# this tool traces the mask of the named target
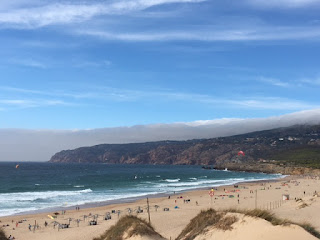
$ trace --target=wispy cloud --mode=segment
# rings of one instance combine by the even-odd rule
[[[246,109],[259,109],[282,110],[300,110],[318,108],[320,107],[320,103],[310,103],[303,101],[295,99],[290,99],[278,97],[268,97],[250,96],[234,98],[227,98],[215,97],[208,95],[199,94],[177,93],[157,93],[161,96],[177,100],[184,101],[198,102],[214,106],[222,106],[230,108],[234,108],[234,107]],[[156,92],[152,94],[157,94]]]
[[[109,60],[105,60],[101,61],[83,61],[75,63],[74,66],[79,68],[94,67],[110,67],[112,64],[113,63]]]
[[[277,97],[267,97],[261,98],[257,97],[259,98],[244,99],[237,101],[232,100],[230,101],[226,101],[232,104],[237,105],[244,108],[250,109],[264,109],[283,110],[300,110],[318,108],[320,107],[320,104],[309,103],[302,101],[293,99],[289,99]]]
[[[43,69],[48,68],[46,67],[48,66],[43,63],[39,61],[32,59],[12,59],[8,61],[11,63],[17,65],[25,66],[26,67],[39,68]]]
[[[89,105],[113,101],[116,102],[135,102],[160,101],[196,103],[212,107],[222,106],[230,108],[257,109],[284,110],[299,110],[316,108],[320,108],[320,103],[310,103],[297,99],[291,99],[279,97],[259,96],[251,96],[227,98],[203,94],[180,92],[170,91],[136,90],[106,87],[94,88],[96,89],[90,88],[86,90],[80,91],[69,92],[58,90],[50,92],[26,89],[5,87],[0,87],[0,90],[16,92],[42,96],[42,100],[46,95],[49,98],[54,98],[58,100],[43,100],[36,101],[29,97],[30,100],[0,100],[0,104],[14,105],[24,107],[39,107],[55,105],[67,105],[72,106],[77,105],[72,102]]]
[[[70,24],[72,23],[86,21],[92,18],[102,15],[119,15],[129,13],[129,12],[140,11],[153,6],[172,3],[195,3],[205,1],[203,0],[154,0],[150,1],[144,0],[132,0],[130,1],[122,1],[107,3],[77,4],[65,4],[59,3],[36,7],[31,7],[13,10],[8,12],[3,11],[0,15],[0,24],[7,26],[21,28],[37,28],[49,25],[60,24]]]
[[[318,28],[306,27],[289,27],[285,26],[281,27],[267,26],[246,27],[235,29],[223,30],[219,29],[215,29],[215,25],[210,28],[199,30],[184,30],[156,32],[136,32],[128,33],[103,31],[97,30],[76,30],[75,34],[97,37],[104,40],[111,41],[138,42],[145,42],[154,41],[158,42],[163,41],[202,41],[206,42],[221,41],[256,41],[289,40],[318,39],[320,36],[320,31]]]
[[[73,105],[73,104],[60,100],[37,99],[0,99],[0,108],[4,110],[10,109],[13,108],[35,108],[40,107],[55,106],[59,106],[63,105],[64,106],[68,106]]]
[[[254,6],[261,7],[270,7],[275,8],[273,7],[287,8],[291,8],[306,7],[312,5],[320,5],[320,1],[318,0],[266,0],[247,0],[248,3]]]
[[[300,80],[299,82],[303,84],[314,85],[320,85],[320,77],[315,77],[317,78],[306,78],[300,79]]]
[[[275,86],[282,87],[290,87],[290,84],[287,82],[282,81],[278,79],[266,77],[261,76],[257,78],[259,81],[270,84]]]
[[[246,21],[240,18],[236,21],[232,18],[212,26],[207,26],[203,24],[201,28],[194,28],[194,25],[172,25],[169,30],[156,30],[144,25],[139,20],[137,25],[131,28],[127,18],[128,16],[132,16],[136,13],[141,13],[141,15],[135,15],[136,19],[141,19],[145,10],[151,7],[173,3],[200,3],[208,0],[132,0],[130,1],[114,1],[108,2],[94,1],[89,4],[82,3],[74,4],[60,2],[60,3],[41,5],[37,2],[34,7],[23,7],[19,8],[0,11],[0,27],[9,28],[39,28],[52,25],[65,25],[88,21],[102,17],[107,17],[103,20],[112,19],[114,16],[121,17],[112,23],[110,20],[108,25],[101,25],[90,22],[90,28],[73,25],[73,28],[65,31],[74,34],[91,36],[110,41],[138,42],[173,41],[202,41],[206,42],[221,41],[270,41],[293,40],[300,40],[307,39],[318,40],[320,36],[320,31],[317,25],[308,26],[302,25],[298,26],[292,25],[266,25],[260,18],[256,21],[261,23],[253,26],[251,21]],[[304,6],[319,3],[319,0],[272,0],[268,1],[260,0],[247,0],[245,4],[260,6]],[[160,27],[155,29],[164,29]]]

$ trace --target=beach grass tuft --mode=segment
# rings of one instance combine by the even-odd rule
[[[1,228],[0,229],[0,240],[7,240],[8,239],[5,234],[4,230]]]
[[[156,232],[152,226],[144,220],[134,216],[124,216],[113,226],[98,238],[94,238],[94,240],[122,240],[124,235],[128,236],[126,237],[131,237],[135,235],[146,236],[157,236],[162,239],[162,236]]]
[[[241,213],[248,216],[261,218],[264,219],[269,222],[273,225],[285,225],[293,223],[287,220],[278,218],[274,216],[274,214],[268,211],[259,209],[248,210],[232,209],[227,209],[229,210],[224,210],[228,212]]]
[[[295,223],[298,225],[305,229],[305,230],[311,234],[319,239],[320,239],[320,232],[315,229],[312,225],[308,223],[303,223],[299,224]]]
[[[197,236],[202,233],[206,233],[207,227],[212,226],[226,231],[227,230],[231,230],[232,228],[232,224],[236,222],[238,219],[234,216],[224,216],[227,214],[224,212],[218,212],[213,209],[208,209],[210,210],[203,211],[190,221],[190,222],[177,238],[177,240],[182,239],[187,240],[191,240],[195,238]]]

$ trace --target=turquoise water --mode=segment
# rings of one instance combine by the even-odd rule
[[[239,182],[280,178],[282,175],[269,175],[261,173],[252,173],[211,170],[205,170],[198,166],[146,165],[118,165],[96,164],[72,164],[50,163],[20,163],[20,167],[16,169],[16,163],[8,163],[0,162],[0,216],[4,216],[16,214],[29,211],[38,211],[48,209],[60,209],[64,207],[69,207],[86,204],[112,201],[136,198],[142,197],[147,195],[166,194],[171,194],[175,192],[208,187],[215,187]]]

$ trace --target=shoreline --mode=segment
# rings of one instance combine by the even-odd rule
[[[288,176],[284,178],[238,183],[238,189],[231,185],[218,186],[212,199],[208,193],[208,188],[176,193],[176,195],[157,197],[149,198],[151,219],[152,224],[159,233],[168,239],[177,237],[182,230],[189,222],[194,217],[201,211],[212,207],[217,210],[223,210],[232,208],[247,209],[253,209],[255,204],[255,195],[250,192],[258,190],[258,208],[268,210],[280,217],[298,222],[308,221],[315,226],[318,231],[320,230],[320,223],[316,214],[313,213],[320,211],[320,198],[316,198],[311,195],[316,190],[320,192],[320,180],[316,179],[311,179],[304,176]],[[58,239],[67,240],[91,240],[101,234],[107,229],[116,223],[120,217],[130,214],[128,209],[132,209],[131,214],[138,215],[139,218],[148,219],[147,210],[146,211],[147,202],[145,198],[141,198],[128,203],[118,202],[113,204],[89,208],[85,208],[66,210],[66,214],[59,213],[56,219],[52,220],[48,217],[49,214],[53,215],[53,212],[48,212],[1,217],[1,225],[10,225],[4,228],[8,236],[11,234],[18,240],[54,240]],[[60,229],[54,228],[54,222],[67,224],[70,218],[71,220],[69,229]],[[93,216],[97,216],[98,225],[94,226],[89,226],[89,220],[93,219]],[[28,224],[35,225],[36,222],[40,227],[33,232],[28,230]],[[308,207],[300,208],[301,204],[293,199],[301,197]],[[286,201],[282,201],[282,194],[290,194],[290,200]],[[107,212],[111,213],[112,219],[110,220],[104,220],[103,218]],[[143,209],[142,213],[136,213],[138,208]],[[44,227],[44,221],[49,223],[48,227]],[[76,219],[81,220],[77,227]],[[15,228],[15,223],[20,221],[19,225]],[[164,211],[164,207],[170,209],[170,211]],[[303,195],[304,190],[307,193]],[[185,200],[191,200],[186,203]]]
[[[26,211],[4,216],[0,216],[0,220],[2,218],[14,216],[32,215],[48,213],[55,212],[60,212],[64,210],[73,210],[77,207],[84,209],[89,209],[119,204],[127,204],[142,200],[148,198],[152,199],[153,198],[158,198],[171,196],[177,194],[181,194],[190,192],[206,190],[212,188],[228,187],[236,184],[255,183],[260,183],[268,181],[268,182],[277,181],[291,177],[291,175],[281,175],[280,173],[278,178],[274,178],[257,180],[251,180],[235,182],[231,184],[226,184],[220,185],[214,184],[214,186],[200,187],[199,188],[187,189],[179,191],[175,191],[175,193],[170,194],[170,192],[163,193],[149,194],[144,195],[135,197],[123,198],[98,202],[91,202],[83,204],[69,206],[51,207],[35,210]]]

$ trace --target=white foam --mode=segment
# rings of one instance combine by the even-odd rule
[[[179,182],[180,180],[180,178],[176,178],[178,179],[165,179],[162,181],[170,182],[168,183],[175,182]]]
[[[8,193],[4,193],[0,194],[0,205],[5,202],[10,202],[15,201],[20,202],[25,201],[29,201],[42,200],[56,198],[66,196],[70,196],[79,195],[85,193],[89,193],[93,191],[90,189],[84,189],[86,190],[72,191],[55,191],[35,192],[28,192]]]

